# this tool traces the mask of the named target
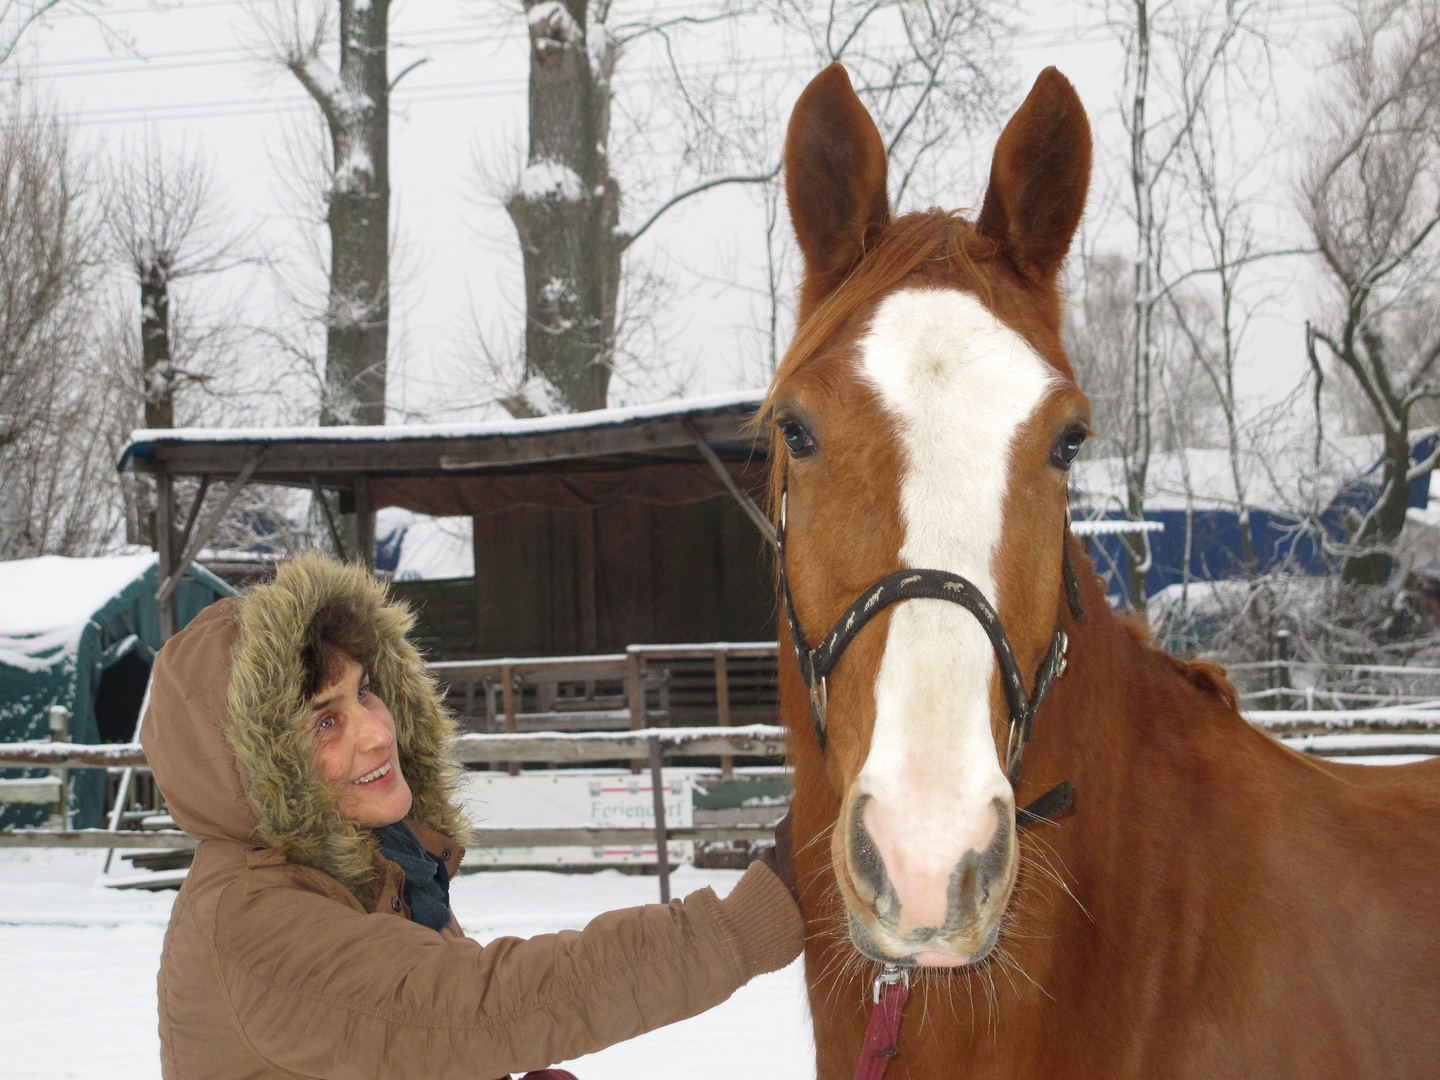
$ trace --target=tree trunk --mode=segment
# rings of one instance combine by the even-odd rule
[[[524,0],[531,34],[528,164],[507,207],[518,234],[523,257],[526,309],[526,371],[546,378],[566,410],[581,411],[605,407],[612,366],[623,242],[618,235],[620,192],[608,169],[608,143],[614,49],[602,23],[589,24],[587,0]]]
[[[1145,489],[1151,445],[1152,380],[1154,364],[1153,321],[1156,297],[1152,180],[1147,152],[1147,126],[1146,107],[1151,58],[1147,0],[1135,0],[1134,91],[1131,106],[1131,179],[1136,223],[1134,352],[1132,376],[1135,399],[1126,457],[1127,517],[1134,522],[1144,520]],[[1136,533],[1124,536],[1131,608],[1142,615],[1146,612],[1148,559],[1144,534]]]
[[[139,278],[141,309],[142,383],[144,399],[144,424],[147,429],[170,428],[174,426],[174,400],[175,380],[170,329],[168,285],[169,280],[168,269],[160,259],[151,259],[140,268]]]
[[[339,73],[333,73],[317,58],[292,62],[291,69],[322,109],[332,141],[333,173],[327,216],[331,242],[331,267],[326,322],[326,398],[322,405],[321,424],[384,424],[389,304],[388,60],[388,0],[339,0]]]
[[[1410,459],[1408,427],[1386,431],[1381,491],[1376,504],[1350,542],[1352,546],[1364,549],[1346,558],[1342,571],[1342,580],[1348,584],[1382,585],[1387,581],[1391,566],[1393,545],[1398,540],[1405,523],[1410,493],[1408,474]]]

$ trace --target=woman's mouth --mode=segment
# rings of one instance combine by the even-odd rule
[[[392,763],[388,759],[384,764],[375,770],[353,781],[352,784],[357,785],[363,785],[370,784],[383,779],[391,773],[392,769]]]

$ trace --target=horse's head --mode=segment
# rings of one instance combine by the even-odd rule
[[[921,567],[962,576],[978,587],[998,614],[1028,688],[1054,640],[1062,606],[1067,469],[1088,429],[1089,411],[1060,344],[1058,272],[1083,210],[1090,164],[1090,133],[1082,105],[1069,83],[1053,69],[1044,72],[998,141],[982,211],[974,222],[940,211],[890,218],[884,144],[840,65],[813,79],[794,109],[785,150],[788,202],[805,263],[797,336],[769,391],[768,415],[775,428],[773,492],[786,491],[784,569],[798,624],[809,643],[818,645],[866,589],[893,572]],[[1016,806],[1004,765],[1011,721],[992,643],[971,610],[939,599],[912,599],[886,608],[857,634],[827,679],[823,738],[796,724],[791,757],[839,800],[829,852],[856,948],[874,959],[945,967],[974,962],[992,950],[1017,875]],[[793,664],[781,676],[788,717],[809,715],[809,694]]]

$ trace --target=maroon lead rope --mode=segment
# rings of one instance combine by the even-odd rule
[[[874,1005],[866,1032],[859,1062],[855,1074],[855,1080],[882,1080],[890,1062],[898,1055],[898,1040],[902,1011],[910,995],[908,970],[888,965],[874,983]]]

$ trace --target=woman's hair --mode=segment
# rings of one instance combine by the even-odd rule
[[[353,604],[345,599],[330,599],[318,609],[307,627],[301,651],[301,658],[305,673],[303,693],[308,698],[332,685],[342,676],[347,660],[353,660],[370,671],[380,647],[378,630],[359,604]]]

